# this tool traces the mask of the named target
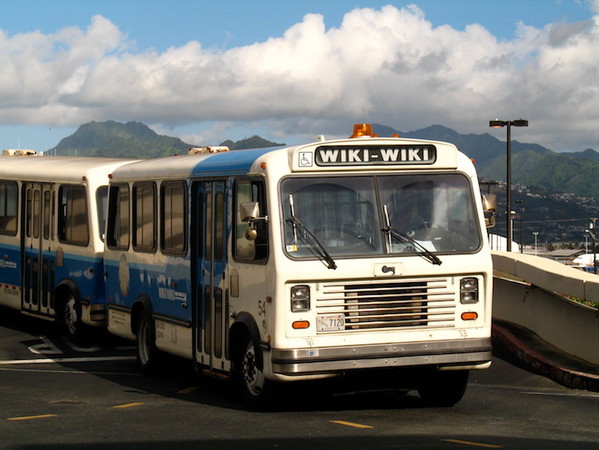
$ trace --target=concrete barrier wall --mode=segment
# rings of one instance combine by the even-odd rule
[[[533,331],[546,341],[573,355],[595,364],[599,364],[599,314],[597,310],[580,304],[563,297],[564,295],[599,302],[599,276],[586,273],[545,258],[510,252],[493,252],[494,274],[494,317],[521,325]]]

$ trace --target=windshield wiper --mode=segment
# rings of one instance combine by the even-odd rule
[[[421,244],[417,241],[409,236],[394,229],[390,227],[387,227],[382,230],[385,232],[396,238],[412,245],[416,251],[418,255],[422,257],[431,263],[435,265],[441,265],[442,261],[434,254],[427,249]]]
[[[406,234],[393,229],[390,224],[387,205],[383,205],[383,210],[385,218],[385,227],[381,230],[388,236],[389,242],[389,248],[391,248],[391,237],[395,237],[397,239],[412,245],[417,254],[434,265],[441,265],[442,261],[434,254],[417,241]]]
[[[293,200],[293,196],[289,194],[290,212],[290,217],[286,218],[286,222],[290,223],[293,228],[293,233],[296,243],[298,238],[297,228],[300,228],[303,232],[299,234],[311,245],[317,255],[325,264],[327,268],[335,270],[337,266],[334,260],[317,238],[301,221],[295,217]]]

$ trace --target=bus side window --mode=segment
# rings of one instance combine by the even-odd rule
[[[136,251],[149,252],[155,251],[156,247],[156,190],[154,182],[140,182],[133,185],[133,228],[133,247]]]
[[[186,231],[187,227],[186,222],[186,185],[182,182],[164,182],[161,186],[161,221],[161,249],[164,254],[185,255],[187,246]]]
[[[0,234],[6,235],[15,236],[17,232],[17,214],[18,190],[17,183],[13,181],[0,181]]]
[[[263,180],[237,180],[235,187],[235,238],[234,255],[236,260],[247,262],[265,262],[268,258],[268,248],[269,244],[268,227],[266,221],[259,221],[254,224],[258,237],[254,240],[249,240],[245,237],[245,233],[248,228],[248,223],[243,221],[241,215],[241,204],[251,202],[258,202],[260,206],[260,216],[263,217],[267,215],[265,189]]]
[[[129,199],[129,186],[126,184],[115,184],[110,186],[109,193],[109,201],[106,237],[108,247],[114,249],[127,250],[129,246],[130,224]]]
[[[98,222],[100,237],[103,242],[104,238],[107,213],[107,204],[108,186],[102,185],[97,188],[96,193],[96,202]]]
[[[89,241],[88,209],[87,205],[86,190],[85,186],[63,185],[60,189],[59,199],[60,203],[59,208],[59,238],[61,242],[67,243],[75,245],[86,246]]]
[[[44,213],[43,220],[43,239],[47,240],[53,238],[51,225],[52,225],[53,212],[52,191],[44,191],[43,196],[44,207],[43,208]]]
[[[33,210],[32,189],[27,187],[26,192],[26,197],[25,201],[26,207],[26,212],[25,210],[26,218],[25,217],[26,228],[25,233],[27,237],[32,237],[33,219]]]

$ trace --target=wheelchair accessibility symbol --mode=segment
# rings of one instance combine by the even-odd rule
[[[310,152],[299,152],[298,157],[298,166],[301,167],[312,167],[313,165],[313,154]]]

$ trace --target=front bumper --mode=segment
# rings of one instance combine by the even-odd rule
[[[373,345],[299,349],[272,349],[272,368],[274,373],[292,376],[331,373],[362,369],[435,365],[436,366],[472,366],[483,365],[491,361],[492,352],[491,337],[479,339],[470,339],[455,341],[416,342],[396,344],[381,344]]]

